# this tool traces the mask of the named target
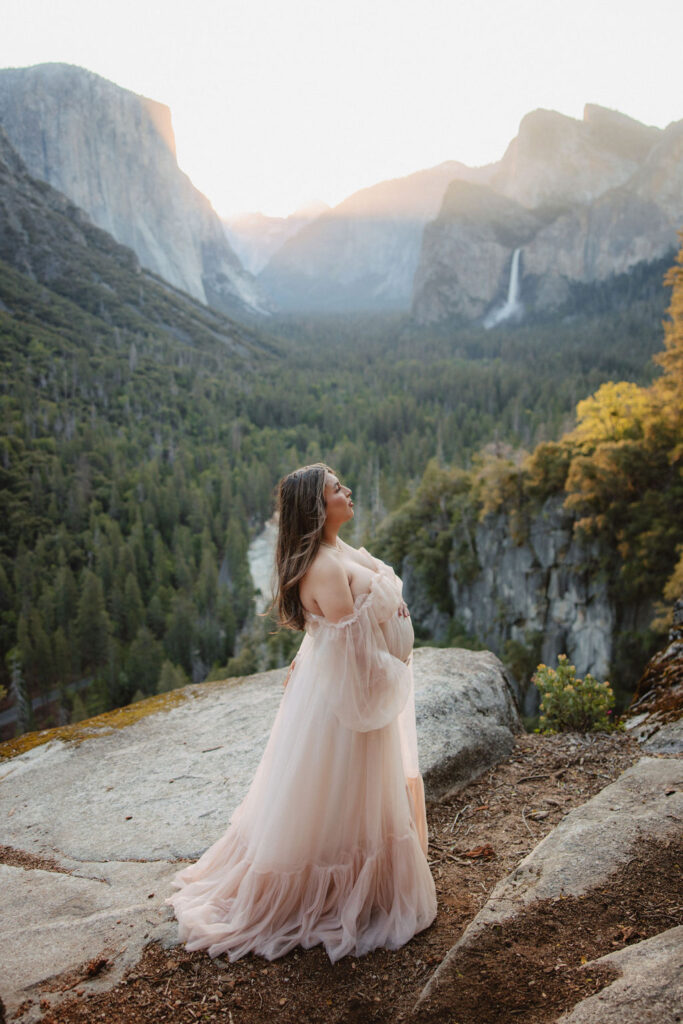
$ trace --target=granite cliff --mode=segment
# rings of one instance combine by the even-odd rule
[[[646,126],[617,112],[587,104],[582,122],[547,110],[535,110],[523,119],[518,133],[485,188],[454,180],[447,190],[438,216],[426,226],[415,278],[412,311],[419,324],[447,321],[472,321],[484,318],[501,305],[509,289],[514,252],[519,248],[518,310],[546,313],[559,310],[570,300],[573,285],[602,281],[668,255],[676,249],[676,231],[683,222],[683,122],[674,122],[663,130]]]
[[[141,264],[181,290],[225,313],[255,312],[263,308],[254,280],[242,267],[226,238],[224,228],[207,198],[198,191],[177,164],[170,110],[166,106],[128,91],[85,69],[63,64],[47,64],[26,68],[0,70],[0,123],[33,177],[46,181],[87,212],[93,222],[136,253]]]
[[[574,515],[563,507],[562,496],[552,496],[530,518],[523,537],[515,533],[505,510],[489,515],[479,522],[463,521],[452,530],[450,550],[442,566],[440,593],[436,595],[434,573],[428,578],[408,553],[397,570],[404,580],[404,590],[417,631],[444,643],[455,621],[459,630],[471,636],[517,667],[516,673],[526,714],[536,713],[538,698],[536,689],[527,683],[538,661],[553,665],[558,653],[566,653],[581,677],[590,672],[601,680],[609,677],[618,663],[622,681],[630,645],[645,634],[653,615],[652,601],[620,602],[604,566],[606,553],[596,540],[582,540],[573,535]]]

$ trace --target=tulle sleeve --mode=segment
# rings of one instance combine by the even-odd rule
[[[342,725],[354,731],[364,732],[382,728],[398,716],[406,704],[412,688],[410,653],[412,646],[412,627],[408,619],[398,622],[397,609],[401,599],[399,590],[384,572],[378,572],[369,593],[359,596],[353,613],[336,623],[331,623],[319,616],[311,616],[309,626],[314,642],[318,683]],[[397,627],[410,631],[409,642],[396,643]]]

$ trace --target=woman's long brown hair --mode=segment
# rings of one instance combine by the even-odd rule
[[[322,463],[316,463],[301,468],[287,475],[279,482],[277,494],[278,534],[276,547],[275,566],[276,579],[273,606],[276,612],[279,625],[296,630],[303,630],[305,625],[304,610],[299,594],[299,583],[306,573],[319,549],[326,516],[324,493],[326,472],[334,472]]]

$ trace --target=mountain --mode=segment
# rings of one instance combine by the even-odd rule
[[[71,330],[82,316],[95,318],[92,328],[104,335],[112,331],[130,331],[131,340],[162,338],[206,351],[233,352],[237,365],[245,366],[271,350],[271,345],[256,332],[211,309],[142,268],[136,254],[92,223],[87,214],[54,188],[32,177],[0,126],[0,258],[4,285],[11,277],[14,284],[3,293],[2,311],[14,317],[36,316],[35,298],[28,298],[27,293],[35,293],[35,284],[42,286],[41,303],[50,306],[58,297],[74,308],[65,313]]]
[[[229,242],[247,270],[255,275],[261,271],[277,250],[291,237],[312,221],[330,209],[327,203],[319,201],[304,206],[287,217],[272,217],[259,212],[254,212],[223,218],[223,222]]]
[[[275,472],[243,441],[255,427],[243,400],[248,392],[258,402],[265,377],[283,366],[279,350],[265,336],[192,298],[145,269],[132,250],[119,244],[60,192],[32,177],[0,128],[0,362],[3,385],[3,425],[0,452],[0,685],[8,689],[24,729],[36,715],[82,716],[84,699],[92,712],[129,702],[137,685],[146,693],[184,677],[204,678],[214,661],[225,662],[234,654],[235,639],[250,613],[251,591],[246,554],[250,516],[264,519]]]
[[[609,189],[625,182],[638,168],[661,134],[661,129],[646,126],[623,114],[592,104],[585,104],[582,121],[545,109],[538,109],[525,115],[520,123],[518,134],[510,143],[491,181],[494,190],[515,200],[529,208],[570,203],[588,202]]]
[[[456,180],[447,189],[438,218],[425,226],[421,254],[414,280],[415,299],[413,310],[419,322],[428,323],[443,319],[445,314],[469,321],[478,316],[488,304],[491,294],[497,292],[501,280],[509,276],[509,252],[534,237],[542,223],[540,218],[513,199],[498,194],[489,186]]]
[[[451,183],[436,219],[426,226],[414,286],[412,312],[418,324],[458,321],[496,322],[495,312],[507,299],[510,311],[547,313],[559,310],[570,301],[575,286],[602,282],[672,254],[676,248],[676,231],[683,222],[683,121],[671,123],[665,130],[645,126],[620,113],[587,104],[582,122],[548,110],[537,110],[522,119],[518,136],[513,140],[484,192],[462,182]],[[510,296],[513,266],[517,271],[516,296]]]
[[[274,306],[284,311],[343,312],[353,310],[399,310],[409,308],[424,224],[436,215],[448,184],[456,178],[468,181],[487,182],[497,165],[472,169],[456,161],[449,161],[435,167],[400,178],[386,181],[358,191],[299,231],[281,246],[261,273],[258,279]]]
[[[229,314],[262,311],[262,304],[253,277],[244,271],[230,246],[221,223],[209,201],[178,167],[170,111],[166,106],[122,88],[85,69],[63,64],[45,64],[32,67],[0,70],[0,123],[33,176],[48,182],[88,213],[95,224],[135,251],[142,265],[202,302]]]

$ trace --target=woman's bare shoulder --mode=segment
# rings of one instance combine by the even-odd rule
[[[346,576],[338,556],[332,549],[321,547],[315,556],[302,580],[310,580],[314,581],[321,580],[333,579],[341,574]]]
[[[320,548],[299,583],[299,593],[305,606],[307,599],[317,603],[317,593],[321,587],[326,588],[331,585],[341,585],[348,580],[347,574],[337,554],[328,548]]]
[[[341,561],[330,549],[318,553],[299,584],[299,595],[302,603],[307,610],[322,614],[333,622],[353,610],[353,600],[346,571]]]

